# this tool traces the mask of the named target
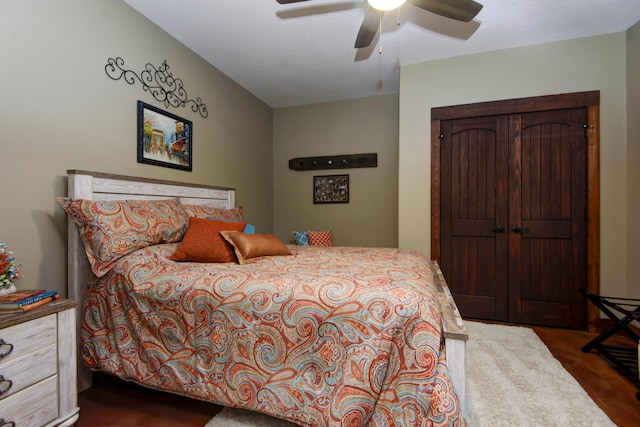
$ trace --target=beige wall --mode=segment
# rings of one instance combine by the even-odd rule
[[[608,35],[467,56],[402,67],[401,71],[400,92],[399,177],[399,246],[430,253],[430,108],[486,101],[583,91],[601,90],[601,179],[601,286],[603,294],[626,295],[627,232],[626,228],[627,200],[627,144],[626,33]]]
[[[80,169],[233,187],[237,188],[237,203],[244,205],[247,219],[264,232],[271,232],[273,224],[272,187],[272,109],[247,92],[121,1],[111,0],[67,0],[63,1],[3,0],[0,36],[2,94],[0,98],[0,176],[1,180],[0,241],[7,242],[21,264],[24,278],[17,284],[22,288],[51,288],[66,293],[66,217],[54,197],[66,195],[66,169]],[[137,99],[157,106],[194,122],[193,173],[136,163],[136,105]],[[125,66],[138,72],[148,63],[158,65],[167,60],[175,77],[181,78],[190,97],[201,97],[210,112],[206,119],[186,108],[165,108],[138,84],[132,85],[110,79],[104,71],[108,58],[117,56],[125,59]]]
[[[277,236],[286,242],[293,242],[292,230],[332,229],[335,245],[357,246],[397,247],[397,237],[398,95],[384,95],[350,100],[279,109],[274,110],[274,229]],[[291,158],[361,153],[378,153],[378,167],[333,170],[295,171],[288,168],[288,163]],[[314,175],[350,174],[350,200],[348,204],[313,204],[312,192]]]
[[[431,107],[597,89],[601,91],[602,281],[604,293],[640,297],[640,242],[640,222],[628,220],[640,216],[640,201],[634,183],[640,180],[640,172],[633,165],[640,161],[640,56],[640,24],[623,33],[449,59],[401,68],[401,94],[281,109],[274,111],[119,0],[68,1],[4,0],[0,34],[2,94],[0,101],[0,139],[1,179],[0,241],[7,241],[21,263],[24,275],[18,286],[59,289],[63,294],[66,286],[66,219],[54,198],[66,194],[66,169],[81,169],[236,187],[238,204],[244,205],[247,218],[263,232],[271,232],[290,242],[292,229],[332,228],[337,245],[397,246],[430,253],[429,119]],[[202,97],[210,113],[206,120],[188,109],[166,109],[194,122],[194,171],[187,172],[136,163],[136,100],[163,107],[139,86],[109,79],[103,70],[108,57],[124,57],[126,66],[139,72],[146,63],[159,64],[166,58],[174,75],[183,79],[189,95]],[[287,169],[290,157],[378,152],[379,168],[300,172]],[[312,205],[312,175],[350,173],[352,202],[347,205]]]
[[[628,204],[627,217],[628,221],[627,228],[627,296],[631,298],[640,298],[640,167],[640,115],[640,21],[627,32],[627,117],[628,124],[627,181],[627,196]]]

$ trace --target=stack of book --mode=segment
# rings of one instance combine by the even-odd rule
[[[52,290],[30,289],[28,290],[19,290],[6,294],[0,296],[0,314],[19,312],[25,312],[59,298],[58,291]]]

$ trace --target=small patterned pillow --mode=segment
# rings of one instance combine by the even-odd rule
[[[295,238],[296,242],[298,246],[309,246],[309,236],[307,231],[297,232],[299,231],[293,231],[293,234]]]
[[[319,246],[333,246],[332,239],[332,231],[308,231],[309,243],[310,245]]]

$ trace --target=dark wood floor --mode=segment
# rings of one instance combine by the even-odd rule
[[[535,331],[552,353],[583,387],[595,402],[611,419],[617,426],[622,427],[640,426],[640,401],[636,399],[637,387],[595,352],[583,353],[580,348],[598,334],[541,327],[533,327]],[[608,340],[607,344],[623,345],[627,346],[632,344],[631,340],[624,336]]]
[[[203,427],[213,415],[219,411],[220,407],[191,399],[138,387],[101,375],[96,381],[93,387],[79,394],[80,417],[76,427],[99,427],[116,426],[121,427],[146,426],[163,427],[192,426]],[[554,355],[585,389],[593,399],[619,427],[640,426],[640,403],[634,395],[639,391],[634,385],[613,368],[596,353],[582,353],[581,347],[596,335],[591,333],[540,327],[533,328]]]

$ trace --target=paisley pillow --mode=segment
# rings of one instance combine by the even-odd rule
[[[189,204],[182,204],[183,207],[189,217],[203,218],[223,220],[238,222],[244,221],[243,214],[243,207],[241,206],[230,209],[225,209]]]
[[[182,239],[188,224],[188,216],[180,203],[175,199],[161,200],[140,200],[98,201],[60,197],[57,201],[77,226],[91,267],[96,276],[100,277],[108,272],[119,258],[136,250],[155,244],[177,242]]]

